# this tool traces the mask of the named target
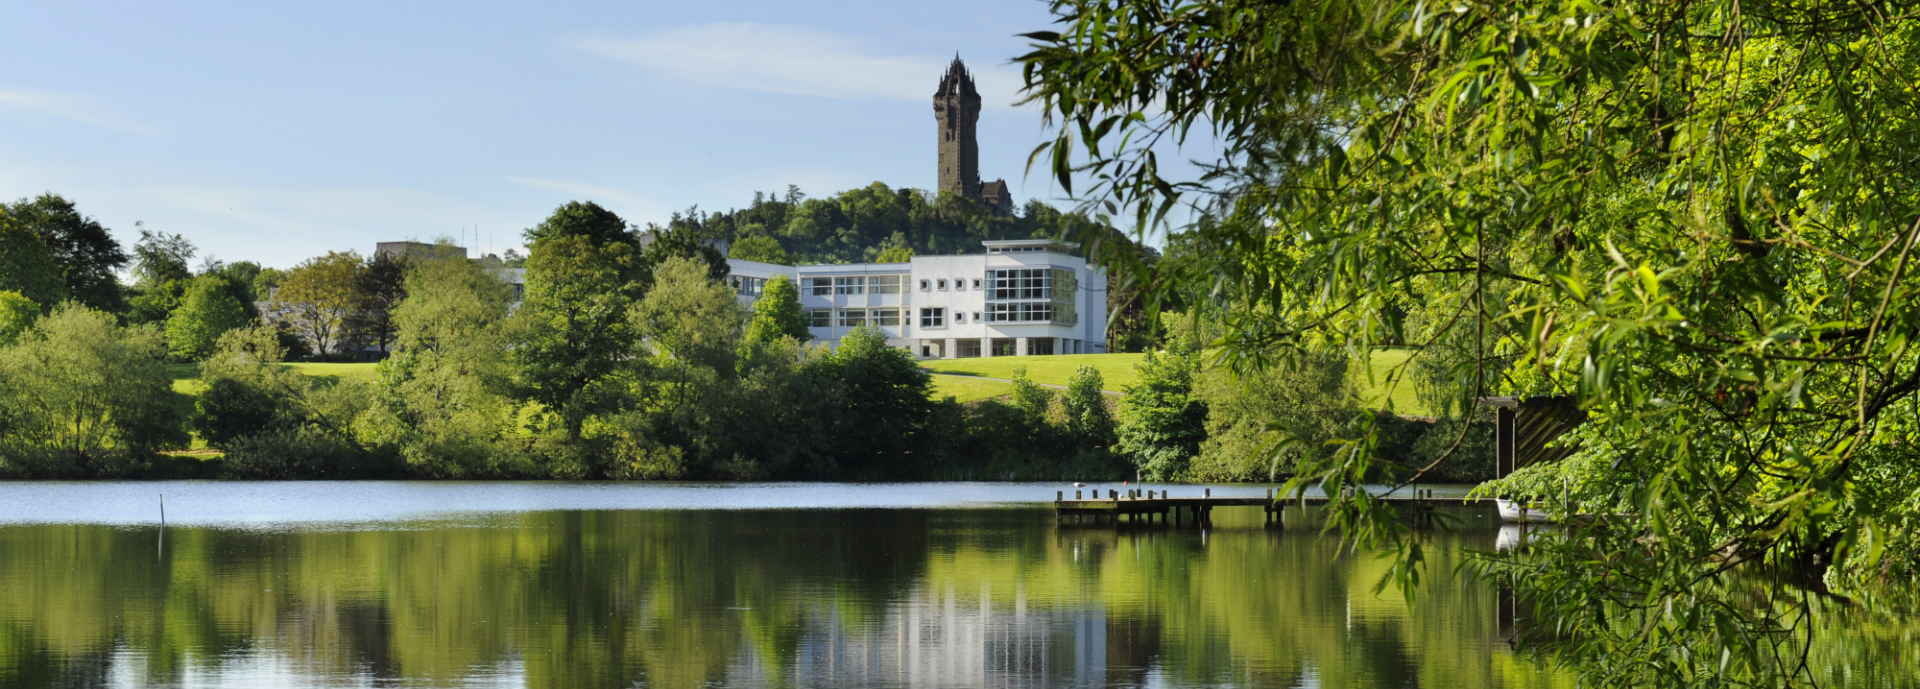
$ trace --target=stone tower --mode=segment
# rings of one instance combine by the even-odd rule
[[[938,124],[938,152],[939,166],[938,189],[977,201],[981,199],[978,169],[978,149],[976,137],[976,126],[981,106],[981,100],[973,80],[957,55],[941,80],[932,102]]]

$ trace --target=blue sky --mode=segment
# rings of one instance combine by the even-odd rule
[[[1016,34],[1048,27],[1046,5],[1036,1],[764,3],[758,2],[547,3],[543,2],[17,2],[8,3],[8,39],[0,42],[0,197],[15,199],[48,191],[66,195],[132,245],[138,220],[150,229],[184,234],[209,255],[285,267],[329,250],[370,251],[376,241],[468,234],[467,245],[497,251],[519,243],[519,234],[566,200],[592,199],[637,223],[658,222],[691,205],[714,211],[748,204],[754,191],[782,191],[791,183],[816,196],[873,183],[928,188],[935,185],[935,142],[930,97],[947,62],[958,52],[974,72],[986,101],[980,131],[982,177],[1007,179],[1018,199],[1039,198],[1067,205],[1045,175],[1023,178],[1026,155],[1046,135],[1037,108],[1015,105],[1020,72],[1008,62],[1026,48]]]

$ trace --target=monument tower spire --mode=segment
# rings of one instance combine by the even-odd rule
[[[942,78],[935,94],[933,105],[938,125],[939,190],[975,200],[980,199],[976,129],[981,103],[974,81],[957,54]]]
[[[1000,216],[1010,215],[1012,210],[1011,195],[1004,180],[983,184],[979,177],[976,129],[982,102],[972,77],[957,54],[942,78],[934,96],[933,104],[938,124],[938,189],[985,204]]]

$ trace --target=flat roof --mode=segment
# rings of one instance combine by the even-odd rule
[[[982,242],[983,246],[990,247],[1042,246],[1058,246],[1070,249],[1079,248],[1080,243],[1060,241],[1049,239],[1019,239],[1017,240],[987,240]]]

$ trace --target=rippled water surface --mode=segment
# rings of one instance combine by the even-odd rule
[[[1372,592],[1386,565],[1370,557],[1339,557],[1308,514],[1290,514],[1286,529],[1265,529],[1259,508],[1218,509],[1212,530],[1058,526],[1044,504],[1064,487],[1052,484],[720,485],[361,483],[0,483],[0,686],[117,687],[553,687],[863,686],[886,687],[1520,687],[1553,685],[1545,669],[1507,650],[1492,589],[1446,576],[1468,549],[1494,548],[1500,528],[1488,509],[1458,508],[1456,530],[1436,536],[1428,558],[1435,581],[1415,600]],[[1212,487],[1215,495],[1264,495],[1265,486]],[[168,526],[157,523],[164,492]]]

